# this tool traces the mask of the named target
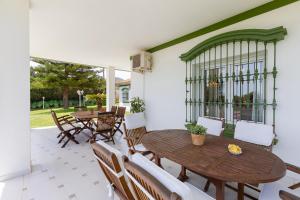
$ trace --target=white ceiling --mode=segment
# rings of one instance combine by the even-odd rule
[[[31,56],[92,65],[103,66],[113,66],[119,69],[130,70],[130,65],[129,56],[134,54],[142,50],[150,48],[221,20],[268,2],[268,0],[154,0],[31,0],[30,11],[30,52]]]

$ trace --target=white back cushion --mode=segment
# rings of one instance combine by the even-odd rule
[[[273,127],[269,125],[253,123],[244,121],[238,121],[236,125],[235,130],[234,138],[240,140],[260,145],[269,146],[271,145],[274,138],[273,129]]]
[[[123,154],[118,150],[114,148],[106,143],[100,140],[96,142],[107,150],[115,154],[118,160],[120,166],[124,174],[125,170],[124,172],[125,168],[124,165],[122,158]]]
[[[172,192],[175,192],[182,197],[183,200],[193,200],[195,199],[193,194],[194,194],[188,186],[158,166],[142,155],[138,153],[137,153],[132,156],[131,160],[146,171],[163,184],[166,188]],[[209,196],[203,192],[199,190],[198,192],[200,192],[197,194],[202,194],[203,196],[204,197]],[[205,199],[200,197],[202,196],[198,196],[197,199]]]
[[[207,128],[207,134],[215,135],[216,136],[220,136],[220,134],[221,134],[223,130],[222,125],[223,124],[222,121],[218,120],[211,119],[203,117],[198,117],[197,125],[201,125]]]
[[[144,115],[145,114],[141,112],[139,113],[135,113],[128,115],[125,116],[125,120],[126,128],[129,129],[134,129],[142,127],[145,127],[146,125],[146,121]]]

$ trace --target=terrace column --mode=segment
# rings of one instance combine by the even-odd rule
[[[30,172],[30,137],[30,123],[29,119],[30,113],[30,79],[29,56],[29,2],[26,0],[22,1],[18,0],[0,0],[0,25],[1,29],[0,36],[0,66],[1,70],[0,79],[0,137],[0,181],[23,175]]]
[[[109,111],[111,107],[111,106],[115,105],[115,71],[114,67],[109,67],[105,69],[106,79],[106,110]]]

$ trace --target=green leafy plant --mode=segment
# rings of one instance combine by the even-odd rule
[[[86,96],[86,100],[89,101],[96,101],[98,105],[99,104],[102,104],[103,101],[106,100],[106,96],[107,95],[103,94],[97,93],[99,94],[87,94]]]
[[[131,113],[135,113],[144,112],[145,110],[145,104],[143,100],[138,97],[135,97],[131,99],[130,104],[131,108],[130,111]]]
[[[188,129],[187,130],[192,134],[199,135],[205,135],[207,130],[208,129],[203,126],[199,125],[198,125],[195,123],[189,123],[184,126]]]

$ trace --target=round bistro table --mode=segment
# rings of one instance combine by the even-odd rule
[[[190,134],[185,130],[163,130],[159,131],[153,131],[143,137],[142,144],[149,150],[155,154],[156,164],[160,166],[160,158],[166,158],[181,165],[183,169],[180,174],[179,179],[185,179],[185,168],[207,178],[211,182],[216,186],[216,200],[224,200],[224,190],[226,182],[234,182],[238,183],[238,199],[241,200],[244,198],[244,184],[255,184],[273,182],[278,180],[284,176],[286,172],[286,167],[283,161],[275,155],[259,146],[238,140],[215,136],[207,135],[204,146],[196,146],[192,144]],[[229,153],[227,148],[228,144],[238,144],[242,149],[243,153],[237,156]]]

